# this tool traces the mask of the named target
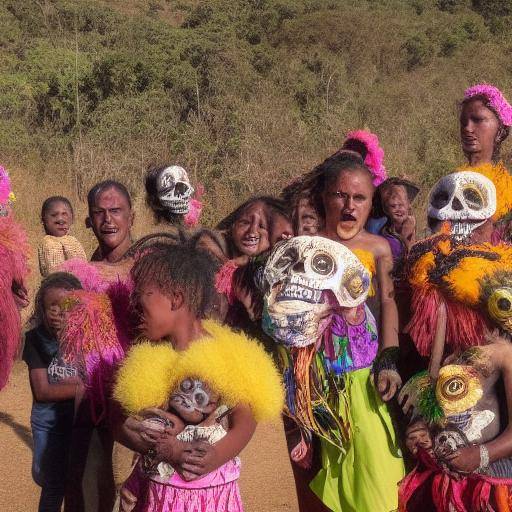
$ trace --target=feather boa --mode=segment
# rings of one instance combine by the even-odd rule
[[[148,407],[162,406],[168,399],[175,387],[185,378],[192,377],[203,380],[219,393],[223,402],[230,407],[243,403],[250,406],[257,421],[268,420],[278,418],[283,408],[284,400],[284,392],[280,377],[271,359],[257,342],[213,321],[204,321],[204,327],[211,337],[206,337],[192,343],[188,349],[182,352],[175,351],[170,344],[144,342],[132,348],[118,371],[114,391],[114,397],[129,414],[135,414]]]
[[[86,383],[91,403],[91,409],[93,420],[96,425],[104,419],[107,409],[107,400],[110,395],[110,389],[115,365],[124,357],[124,349],[128,344],[128,340],[124,337],[123,332],[116,328],[111,300],[106,294],[84,291],[74,291],[62,302],[62,307],[66,314],[66,326],[60,340],[60,353],[65,361],[77,365],[86,378]]]
[[[196,227],[199,221],[202,211],[203,204],[201,200],[204,193],[204,188],[202,184],[198,184],[195,189],[194,197],[190,200],[189,205],[189,209],[188,213],[184,217],[184,222],[187,227]]]

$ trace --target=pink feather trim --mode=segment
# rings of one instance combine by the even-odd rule
[[[8,201],[10,195],[12,191],[10,179],[8,174],[6,170],[0,165],[0,204],[5,205]]]
[[[361,142],[365,145],[368,152],[364,161],[374,176],[373,183],[376,187],[377,186],[387,179],[387,173],[383,163],[384,159],[384,151],[380,145],[377,135],[365,130],[356,130],[348,133],[345,141],[350,140],[357,140]]]
[[[203,205],[201,199],[205,192],[203,184],[198,184],[196,187],[194,196],[191,200],[189,204],[189,209],[188,213],[184,216],[184,222],[187,227],[195,227],[199,222],[200,217],[202,210]]]
[[[482,83],[470,87],[465,90],[464,99],[469,99],[474,96],[484,96],[489,102],[498,115],[500,119],[505,126],[512,126],[512,107],[498,88],[490,84]]]
[[[232,260],[228,260],[219,270],[216,274],[215,279],[215,285],[217,292],[225,295],[227,299],[229,304],[234,304],[236,298],[233,287],[233,278],[234,274],[238,267],[238,265]]]
[[[87,291],[100,292],[105,291],[109,283],[105,283],[101,276],[98,267],[80,258],[73,258],[66,261],[59,265],[56,270],[67,272],[73,275],[81,282],[83,289]]]
[[[67,312],[66,319],[66,326],[60,338],[60,351],[63,359],[76,365],[86,377],[87,390],[91,405],[91,410],[94,423],[98,425],[107,415],[108,399],[111,394],[111,389],[115,366],[124,356],[123,345],[127,346],[127,341],[123,339],[123,334],[116,328],[112,304],[108,296],[104,294],[80,290],[72,293],[63,300],[62,307]]]

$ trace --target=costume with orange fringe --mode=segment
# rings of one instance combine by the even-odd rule
[[[15,296],[16,290],[25,290],[25,281],[29,273],[28,262],[29,247],[26,234],[22,227],[13,218],[12,203],[15,199],[11,189],[10,179],[4,168],[0,166],[0,324],[1,328],[0,335],[0,391],[6,385],[21,341],[21,322],[19,309]]]
[[[149,407],[167,409],[171,396],[181,390],[184,382],[195,379],[204,383],[217,394],[228,415],[230,410],[240,404],[249,405],[257,422],[278,419],[283,408],[284,394],[279,375],[270,358],[257,342],[209,319],[203,323],[208,335],[191,343],[188,349],[179,352],[174,350],[170,344],[143,342],[132,348],[120,367],[114,389],[114,397],[121,405],[127,414],[134,415]],[[240,472],[240,462],[235,458],[212,472],[192,482],[187,482],[177,473],[171,470],[166,478],[147,477],[142,469],[142,460],[125,484],[137,497],[136,511],[188,512],[237,512],[243,509],[237,483]],[[211,428],[186,426],[184,431]]]

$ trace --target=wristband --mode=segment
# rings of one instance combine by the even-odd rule
[[[485,444],[481,444],[480,446],[479,444],[480,456],[480,464],[478,469],[481,471],[489,467],[490,460],[489,456],[489,452]]]

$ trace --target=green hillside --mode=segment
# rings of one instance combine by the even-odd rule
[[[121,178],[140,196],[140,176],[149,162],[166,158],[182,163],[208,190],[206,222],[216,220],[240,199],[256,192],[275,191],[292,177],[306,170],[338,146],[347,130],[365,126],[378,134],[386,151],[387,167],[392,174],[404,174],[427,185],[464,160],[458,146],[457,103],[467,85],[483,80],[497,84],[512,100],[512,0],[385,0],[365,1],[303,0],[160,0],[142,1],[0,0],[0,157],[8,166],[23,170],[23,184],[64,182],[73,198],[81,198],[93,182],[106,176]]]

